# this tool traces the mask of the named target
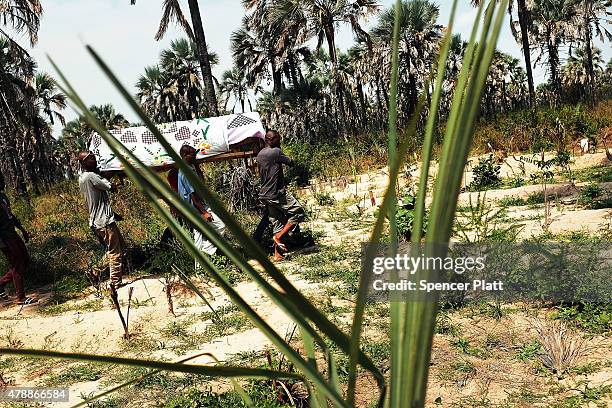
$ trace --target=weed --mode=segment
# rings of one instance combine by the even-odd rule
[[[541,350],[541,345],[536,339],[533,342],[527,343],[515,353],[515,358],[524,362],[526,362],[535,358]]]
[[[575,366],[579,359],[585,355],[588,349],[587,345],[583,338],[568,328],[565,323],[559,321],[555,321],[551,323],[536,323],[535,328],[538,334],[538,340],[541,345],[542,353],[540,353],[540,358],[543,365],[554,373],[561,377],[564,374],[570,369]]]
[[[501,167],[490,154],[489,157],[480,159],[478,164],[473,168],[473,181],[468,185],[467,189],[471,191],[481,191],[501,186],[500,171]]]
[[[584,390],[579,390],[580,394],[569,397],[560,402],[555,403],[550,406],[553,408],[577,408],[587,406],[594,406],[600,408],[610,407],[606,401],[601,401],[602,398],[612,393],[612,386],[608,385],[604,385],[597,387],[589,388],[587,383]]]
[[[323,206],[333,206],[336,202],[334,198],[327,192],[321,192],[316,194],[315,199],[318,205]]]
[[[1,338],[3,340],[7,347],[12,348],[22,348],[24,347],[24,343],[17,337],[13,328],[14,327],[9,327],[7,331],[5,333]]]
[[[398,233],[405,241],[410,241],[414,222],[416,198],[412,192],[406,192],[397,203],[396,214],[396,220]],[[423,221],[422,233],[423,237],[426,233],[427,223],[427,214],[426,212]]]
[[[527,201],[524,199],[519,197],[513,196],[506,196],[499,200],[498,201],[498,205],[502,207],[521,206],[527,205]]]
[[[559,306],[557,311],[553,316],[554,319],[559,319],[572,324],[578,328],[593,333],[606,333],[612,331],[612,304],[607,304],[580,303],[573,305],[563,305]]]
[[[436,324],[435,329],[437,334],[447,334],[452,336],[456,336],[460,334],[460,327],[457,325],[452,323],[452,320],[449,315],[447,311],[441,310],[438,314],[436,318]]]
[[[499,226],[500,220],[505,213],[505,209],[494,210],[492,206],[486,203],[486,194],[479,193],[474,203],[470,195],[468,210],[460,213],[455,222],[455,234],[464,242],[514,242],[524,225],[516,224],[505,227]]]
[[[545,201],[545,196],[543,192],[533,192],[535,193],[530,193],[525,201],[526,205],[534,206],[539,204],[543,204]]]
[[[101,378],[102,371],[101,366],[90,364],[76,364],[70,366],[60,374],[53,374],[46,378],[44,381],[46,385],[51,387],[56,386],[64,386],[80,382],[95,381]]]

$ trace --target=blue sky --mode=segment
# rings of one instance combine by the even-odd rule
[[[160,51],[168,46],[171,40],[183,36],[181,30],[171,27],[162,41],[156,42],[153,37],[156,31],[161,14],[162,0],[137,0],[137,6],[130,6],[129,0],[42,0],[44,13],[39,34],[40,41],[31,52],[38,62],[40,70],[55,73],[47,59],[47,54],[54,59],[88,104],[112,103],[131,120],[135,120],[134,115],[98,69],[84,48],[85,43],[92,45],[113,69],[123,83],[131,89],[145,67],[156,62]],[[224,70],[231,68],[230,35],[239,25],[245,12],[239,0],[199,0],[208,44],[220,57],[220,63],[213,71],[219,78]],[[476,12],[466,0],[460,0],[455,31],[461,33],[464,38],[468,38]],[[505,23],[498,48],[517,57],[522,61],[520,48],[512,38],[509,27]],[[354,42],[350,28],[342,27],[338,35],[338,47],[346,49]],[[440,23],[446,25],[450,11],[450,0],[433,0],[440,5]],[[540,67],[535,71],[536,83],[545,80],[546,71]],[[604,60],[609,60],[612,56],[610,45],[603,46],[599,45],[604,51]],[[379,0],[380,7],[387,8],[393,4],[394,0]],[[375,24],[376,19],[372,18],[364,24],[368,28]],[[70,110],[65,113],[68,119],[74,118],[75,114]],[[187,0],[182,0],[185,12],[188,16]]]

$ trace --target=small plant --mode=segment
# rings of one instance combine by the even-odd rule
[[[416,199],[412,192],[408,192],[398,201],[396,211],[396,217],[398,233],[405,241],[410,241],[413,231],[413,226],[415,214],[415,209]],[[422,235],[425,236],[427,225],[427,214],[425,214],[425,218],[423,224],[423,230]]]
[[[605,191],[601,188],[599,184],[592,182],[585,187],[581,190],[580,195],[578,202],[582,205],[589,209],[599,209],[608,208],[612,207],[612,197]]]
[[[319,192],[321,193],[317,193],[315,198],[318,205],[323,206],[332,206],[334,205],[336,201],[332,195],[331,197],[331,194],[327,192]]]
[[[533,206],[536,205],[545,203],[545,196],[543,192],[533,192],[535,193],[530,193],[525,201],[527,205]]]
[[[473,180],[468,186],[468,190],[473,191],[480,191],[490,189],[501,185],[500,172],[501,166],[495,162],[493,155],[489,155],[489,158],[480,159],[478,164],[473,168]]]
[[[504,207],[518,206],[522,206],[527,205],[527,201],[524,199],[519,197],[513,196],[506,196],[508,197],[504,197],[498,201],[499,206]]]
[[[559,311],[555,314],[554,318],[570,323],[583,330],[593,333],[605,333],[612,330],[612,304],[606,304],[580,303],[580,304],[568,306],[560,306]]]
[[[557,321],[536,324],[535,328],[538,334],[538,340],[541,345],[542,352],[540,355],[540,360],[544,366],[560,377],[565,374],[568,370],[576,366],[577,362],[585,355],[588,350],[587,344],[583,338],[575,332],[570,329],[564,322]]]
[[[524,362],[534,359],[541,349],[541,344],[536,340],[531,342],[524,345],[523,347],[519,349],[515,355],[515,358]]]
[[[454,336],[459,335],[461,329],[457,325],[453,323],[447,311],[440,311],[436,317],[436,321],[435,332],[438,334],[448,334]]]
[[[464,211],[458,211],[462,217],[457,217],[455,225],[455,233],[462,242],[514,242],[523,226],[522,224],[516,224],[505,227],[501,227],[498,225],[505,212],[504,208],[497,210],[493,209],[486,201],[486,195],[479,193],[475,203],[470,196],[469,204]]]
[[[510,180],[508,184],[511,188],[516,188],[521,187],[525,185],[525,179],[519,176],[516,176],[511,179]]]
[[[602,188],[596,183],[590,183],[585,187],[581,190],[580,195],[581,202],[586,203],[592,202],[603,194]]]

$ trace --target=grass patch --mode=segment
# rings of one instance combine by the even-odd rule
[[[52,374],[45,379],[44,380],[45,385],[50,387],[61,386],[65,386],[81,382],[97,381],[101,378],[103,371],[101,365],[87,363],[85,364],[77,364],[71,365],[61,373],[57,374]],[[109,366],[106,367],[108,370]]]

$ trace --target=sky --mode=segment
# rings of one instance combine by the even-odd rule
[[[30,52],[36,60],[40,70],[56,75],[46,56],[54,60],[87,104],[101,104],[110,102],[131,121],[136,121],[135,115],[99,69],[85,49],[85,45],[91,45],[102,57],[127,88],[135,92],[134,85],[146,66],[156,63],[161,50],[168,47],[171,40],[185,36],[178,27],[171,26],[162,41],[153,40],[161,16],[162,0],[137,0],[136,5],[131,7],[130,0],[41,0],[44,12],[39,33],[39,42]],[[245,13],[240,0],[198,0],[208,44],[220,56],[220,63],[212,70],[219,79],[223,71],[231,68],[230,34],[238,28]],[[469,36],[476,13],[467,0],[460,0],[454,31],[462,34],[466,40]],[[521,49],[514,40],[506,22],[498,44],[499,49],[516,57],[522,62]],[[339,28],[338,47],[345,50],[355,42],[349,26]],[[451,0],[432,0],[440,5],[440,24],[448,24]],[[546,79],[546,68],[537,68],[534,73],[536,84]],[[604,52],[604,60],[608,61],[612,56],[610,44],[598,45]],[[391,7],[394,0],[379,0],[381,9]],[[70,108],[64,113],[68,120],[75,118],[76,114]],[[363,24],[368,29],[375,24],[377,18],[373,17]],[[184,12],[188,17],[189,13],[186,0],[181,0]],[[19,40],[22,45],[27,46],[25,37]]]

